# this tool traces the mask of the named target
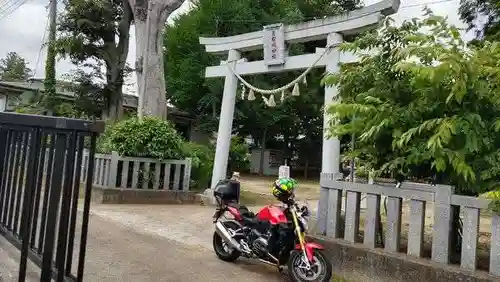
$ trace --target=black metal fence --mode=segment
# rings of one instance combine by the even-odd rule
[[[6,113],[0,113],[0,234],[20,250],[19,281],[25,281],[27,272],[27,262],[28,258],[40,268],[40,281],[46,282],[52,279],[59,281],[83,281],[84,266],[89,216],[93,163],[97,137],[104,129],[104,123],[71,119]],[[80,188],[81,166],[84,146],[90,147],[87,182]]]

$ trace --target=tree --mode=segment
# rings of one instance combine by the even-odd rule
[[[104,108],[107,112],[107,117],[112,120],[119,119],[123,116],[123,96],[122,89],[127,71],[126,60],[129,48],[129,32],[133,17],[130,6],[126,0],[65,0],[65,9],[59,19],[58,30],[60,34],[56,44],[58,53],[65,57],[69,57],[73,63],[81,67],[92,66],[91,60],[97,61],[98,65],[103,64],[105,71],[105,84],[102,92]]]
[[[358,0],[339,0],[335,1],[327,0],[317,0],[313,1],[303,0],[296,1],[298,8],[304,16],[304,17],[308,19],[313,18],[320,18],[324,17],[343,13],[351,11],[360,8],[362,1]]]
[[[471,196],[498,189],[500,170],[500,118],[500,93],[499,74],[500,44],[487,42],[478,46],[466,47],[456,27],[448,25],[445,18],[435,16],[427,10],[428,17],[423,20],[406,21],[398,28],[393,26],[388,19],[380,31],[368,34],[351,43],[342,44],[341,49],[354,51],[362,56],[360,62],[343,66],[341,73],[326,77],[325,84],[338,84],[341,102],[328,109],[341,123],[331,125],[331,134],[338,136],[356,134],[356,149],[351,153],[377,172],[395,176],[400,181],[404,179],[428,180],[434,183],[454,185],[455,193]],[[459,208],[453,207],[455,235],[453,245],[460,249],[459,231],[460,225]]]
[[[95,67],[92,72],[85,71],[81,69],[73,70],[67,77],[71,83],[68,88],[74,95],[75,99],[72,105],[73,111],[75,115],[81,118],[93,119],[97,119],[101,118],[101,115],[106,108],[104,99],[106,88],[104,84],[98,81],[103,81],[103,76],[100,70],[100,67]]]
[[[139,104],[138,112],[140,116],[145,115],[166,118],[167,110],[167,97],[165,85],[163,51],[163,30],[168,16],[182,5],[185,0],[128,0],[132,8],[136,33],[136,69],[138,86]]]
[[[469,29],[476,29],[476,34],[479,39],[486,39],[492,41],[496,41],[500,40],[500,2],[497,0],[461,0],[459,10],[460,18],[466,22],[469,25]]]
[[[6,57],[0,60],[0,80],[6,81],[27,80],[32,74],[32,69],[28,68],[28,64],[25,59],[15,52],[9,52]]]
[[[326,83],[335,83],[339,85],[342,102],[332,107],[330,112],[345,122],[331,126],[332,134],[341,135],[354,133],[358,136],[357,153],[362,156],[382,171],[396,171],[408,177],[433,177],[436,182],[454,185],[461,194],[474,195],[493,189],[498,185],[500,153],[498,149],[500,124],[500,95],[497,77],[500,73],[498,62],[500,55],[500,45],[486,42],[484,46],[466,48],[456,27],[448,25],[445,18],[436,16],[429,12],[426,19],[405,22],[400,28],[393,27],[388,19],[380,33],[370,33],[352,43],[343,44],[342,49],[362,52],[370,49],[375,54],[363,56],[360,62],[344,67],[343,71],[326,79]],[[432,31],[428,33],[423,32],[424,27]]]

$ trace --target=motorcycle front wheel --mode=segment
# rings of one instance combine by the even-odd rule
[[[313,260],[310,264],[310,267],[308,268],[304,260],[306,259],[301,251],[292,251],[292,252],[288,261],[288,269],[289,275],[293,281],[298,282],[330,282],[332,275],[332,265],[323,253],[319,250],[314,250]]]

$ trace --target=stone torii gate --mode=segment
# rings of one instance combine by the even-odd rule
[[[395,13],[399,8],[400,0],[384,0],[375,4],[341,15],[292,25],[284,26],[279,24],[265,27],[262,31],[253,32],[226,37],[208,38],[200,37],[200,43],[205,46],[208,53],[227,54],[227,61],[221,61],[221,65],[206,67],[206,78],[225,77],[218,133],[215,160],[211,185],[212,190],[218,181],[225,178],[230,147],[233,117],[238,85],[239,77],[249,75],[290,71],[310,68],[314,63],[314,67],[325,67],[327,72],[334,73],[339,71],[339,63],[352,61],[356,58],[351,54],[342,53],[334,47],[343,42],[343,36],[357,34],[364,31],[375,28],[384,17]],[[338,174],[340,161],[340,141],[336,138],[328,138],[324,131],[323,136],[322,165],[322,173]],[[291,43],[307,42],[327,38],[327,48],[317,48],[315,53],[286,57],[286,42]],[[242,58],[239,52],[264,49],[264,60],[248,62]],[[335,86],[326,86],[325,91],[325,108],[334,98],[338,92]],[[269,51],[269,29],[274,30],[274,50]],[[324,126],[328,124],[330,117],[324,112]]]

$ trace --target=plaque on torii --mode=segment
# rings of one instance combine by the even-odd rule
[[[281,23],[277,24],[269,25],[263,27],[263,42],[264,64],[267,66],[283,65],[285,62],[285,54],[286,50],[285,41],[284,25]]]

